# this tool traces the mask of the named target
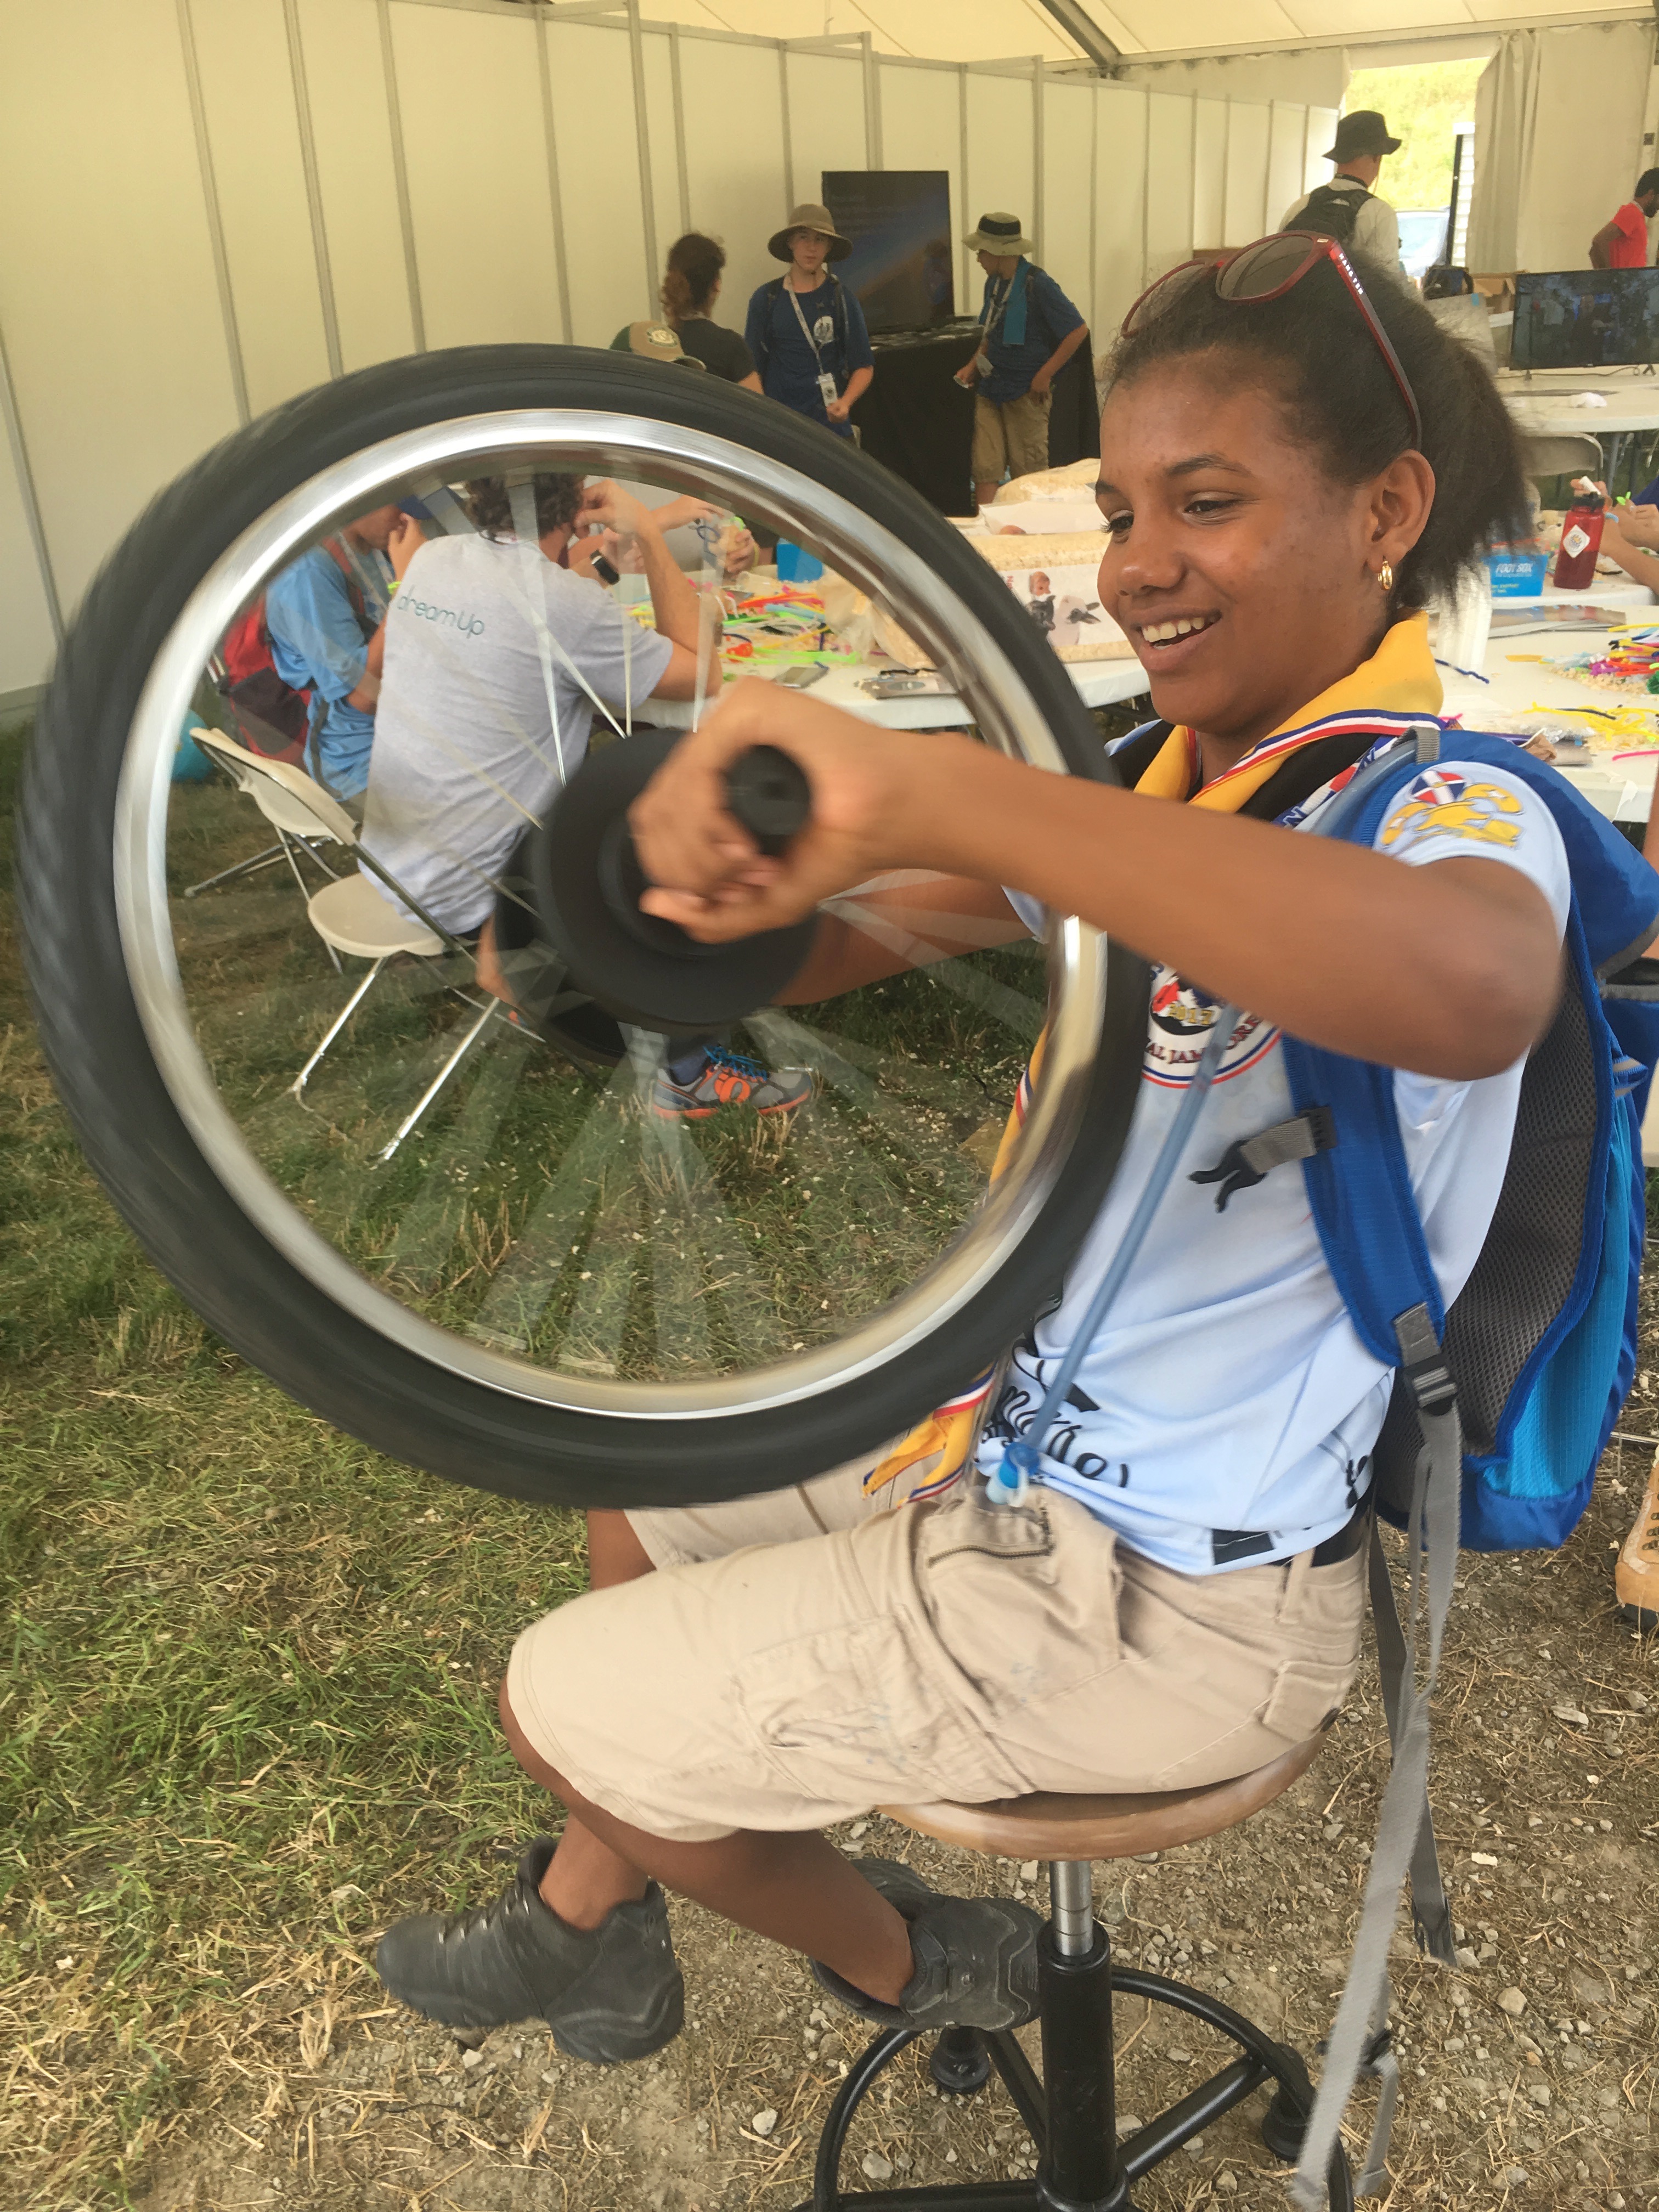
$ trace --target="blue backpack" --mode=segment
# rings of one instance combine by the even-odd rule
[[[1323,1109],[1322,1145],[1302,1165],[1326,1260],[1366,1348],[1401,1371],[1372,1463],[1379,1510],[1406,1527],[1423,1436],[1396,1324],[1407,1311],[1424,1310],[1455,1389],[1462,1428],[1460,1543],[1480,1552],[1559,1547],[1583,1516],[1596,1466],[1633,1377],[1645,1206],[1638,1102],[1659,1047],[1659,1012],[1642,986],[1604,1006],[1605,977],[1626,967],[1655,931],[1659,878],[1624,838],[1581,799],[1566,779],[1507,739],[1456,732],[1456,760],[1498,766],[1525,782],[1549,807],[1565,841],[1573,892],[1565,939],[1568,974],[1556,1020],[1527,1061],[1509,1166],[1488,1236],[1472,1275],[1448,1313],[1442,1304],[1407,1172],[1389,1071],[1285,1037],[1286,1073],[1299,1114]],[[1385,757],[1353,780],[1318,823],[1319,832],[1365,845],[1433,750],[1420,743],[1419,759]]]
[[[1465,1286],[1446,1310],[1431,1264],[1395,1113],[1392,1070],[1283,1039],[1297,1119],[1266,1136],[1275,1158],[1299,1158],[1325,1256],[1361,1340],[1397,1375],[1373,1460],[1373,1495],[1411,1541],[1406,1628],[1402,1631],[1386,1561],[1373,1537],[1369,1578],[1393,1753],[1357,1936],[1291,2193],[1304,2209],[1317,2203],[1349,2092],[1361,2070],[1378,2077],[1381,2094],[1358,2193],[1380,2193],[1399,2075],[1389,2044],[1388,1949],[1402,1880],[1408,1875],[1419,1947],[1449,1966],[1455,1956],[1428,1798],[1429,1707],[1460,1545],[1486,1551],[1559,1547],[1577,1525],[1633,1373],[1645,1206],[1639,1117],[1659,1046],[1659,990],[1639,977],[1659,910],[1659,877],[1556,772],[1509,740],[1456,732],[1456,761],[1501,767],[1547,804],[1565,842],[1571,885],[1562,1002],[1524,1069],[1511,1154],[1486,1242]],[[1419,724],[1414,760],[1397,747],[1355,775],[1315,830],[1368,846],[1400,793],[1440,758],[1441,726]],[[1419,1680],[1419,1613],[1427,1644]]]

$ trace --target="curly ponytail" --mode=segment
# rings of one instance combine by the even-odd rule
[[[670,250],[659,296],[666,321],[677,329],[684,318],[703,313],[726,264],[726,255],[719,242],[702,234],[690,233],[677,240]]]

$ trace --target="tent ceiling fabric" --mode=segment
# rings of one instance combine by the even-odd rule
[[[1292,46],[1301,41],[1367,43],[1566,22],[1647,19],[1650,9],[1600,0],[1074,0],[1126,64],[1146,59],[1202,58]],[[647,20],[775,38],[803,39],[867,32],[877,52],[936,60],[972,62],[1039,55],[1054,64],[1084,59],[1081,48],[1037,0],[641,0],[641,13]]]

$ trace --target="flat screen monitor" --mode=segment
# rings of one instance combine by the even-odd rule
[[[1522,273],[1517,275],[1510,363],[1517,368],[1592,368],[1654,361],[1659,340],[1659,269],[1642,269]]]
[[[925,329],[954,319],[954,251],[950,217],[948,171],[822,172],[823,201],[853,249],[836,271],[859,299],[872,331]]]

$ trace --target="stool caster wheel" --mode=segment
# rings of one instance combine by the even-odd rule
[[[930,2076],[942,2092],[961,2095],[971,2094],[985,2086],[991,2073],[991,2057],[982,2035],[975,2029],[954,2027],[944,2029],[936,2038],[929,2061]]]
[[[1296,2164],[1300,2156],[1309,2117],[1308,2108],[1296,2101],[1281,2085],[1261,2119],[1260,2132],[1265,2146],[1277,2158],[1288,2164]]]

